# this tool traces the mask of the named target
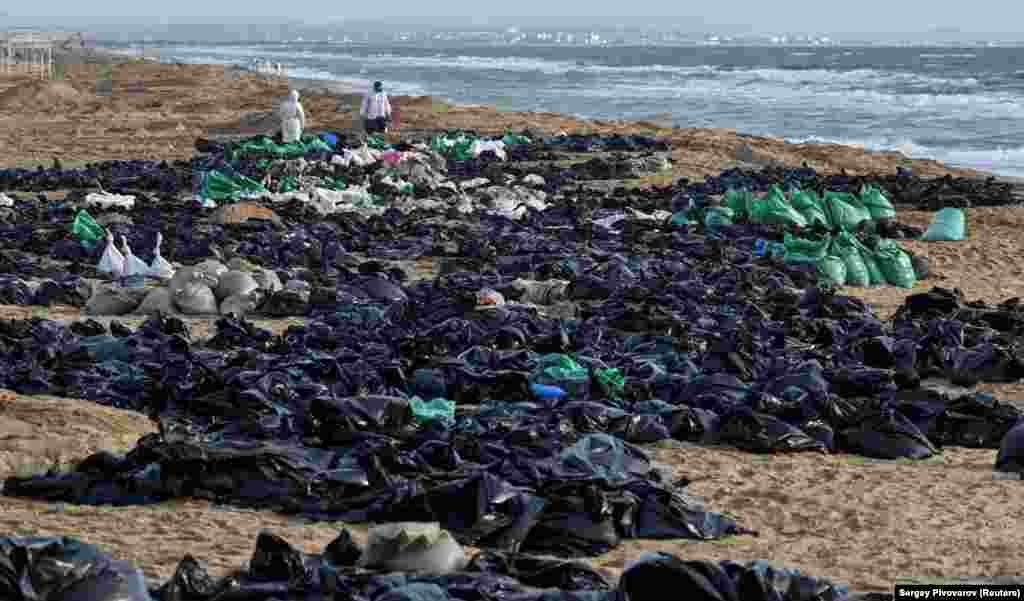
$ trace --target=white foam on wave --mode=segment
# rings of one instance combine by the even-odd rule
[[[793,70],[769,68],[721,70],[721,78],[753,83],[768,82],[796,86],[822,88],[835,91],[844,91],[854,89],[899,89],[938,90],[951,88],[958,89],[979,87],[980,83],[976,78],[970,77],[960,78],[938,77],[916,73],[868,69],[838,70],[818,69]]]
[[[971,53],[922,53],[917,56],[924,58],[974,58],[978,55]]]
[[[384,66],[393,65],[408,68],[441,68],[475,70],[539,71],[545,73],[558,73],[580,68],[573,62],[515,57],[504,57],[496,58],[467,55],[450,56],[446,55],[415,56],[387,53],[379,53],[367,55],[355,54],[342,49],[326,48],[296,50],[283,47],[250,45],[246,46],[174,46],[166,48],[167,53],[224,57],[305,59],[310,60],[347,60],[364,63],[374,63]]]
[[[773,81],[748,74],[740,77],[710,79],[694,78],[677,81],[660,79],[638,80],[627,78],[606,80],[601,86],[587,86],[571,91],[572,95],[615,102],[639,99],[669,103],[679,100],[688,101],[688,106],[705,105],[710,109],[724,106],[745,107],[750,111],[789,109],[810,115],[825,110],[837,115],[850,112],[886,118],[903,117],[918,120],[950,119],[971,120],[992,118],[999,119],[1024,119],[1024,104],[1017,95],[1003,92],[972,92],[970,86],[950,89],[949,94],[926,91],[857,88],[849,86],[827,86],[786,81]]]
[[[938,148],[922,145],[908,139],[883,139],[851,140],[831,139],[814,136],[800,138],[786,138],[785,142],[797,144],[837,144],[879,151],[894,151],[899,152],[908,158],[938,160],[950,165],[972,168],[1009,176],[1024,176],[1024,147],[977,149]]]
[[[330,81],[335,81],[350,85],[357,94],[369,90],[370,81],[366,79],[354,78],[324,70],[298,66],[284,62],[282,62],[286,69],[287,76],[295,78]],[[177,56],[173,57],[163,56],[163,62],[172,62],[176,61],[188,64],[241,65],[247,67],[251,66],[244,61],[240,62],[223,56],[196,54],[188,57]],[[426,95],[427,92],[423,86],[413,83],[397,81],[388,81],[388,88],[389,92],[396,95]],[[268,55],[260,55],[259,58],[264,58]]]
[[[341,82],[350,85],[355,92],[361,93],[369,90],[372,81],[367,79],[344,77],[328,71],[299,67],[288,67],[287,73],[290,77]],[[389,94],[400,95],[425,95],[427,91],[421,86],[413,83],[389,81],[387,86]]]

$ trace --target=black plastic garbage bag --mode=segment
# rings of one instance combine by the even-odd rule
[[[920,380],[916,367],[917,344],[915,340],[904,339],[900,340],[887,336],[878,336],[863,341],[859,346],[863,359],[864,364],[869,367],[896,370],[895,381],[900,388],[911,388],[916,387]]]
[[[700,408],[720,412],[727,408],[746,401],[752,393],[751,387],[738,379],[734,376],[722,373],[716,373],[708,375],[700,375],[687,381],[677,394],[679,400],[691,406],[700,406]],[[707,399],[701,406],[691,400],[702,399]]]
[[[970,349],[960,348],[948,350],[952,363],[949,373],[949,379],[954,384],[968,387],[973,386],[980,382],[1014,382],[1024,378],[1024,365],[1019,358],[1010,353],[1008,349],[1000,348],[993,344],[980,344]]]
[[[1024,420],[1016,424],[1005,436],[1001,442],[995,463],[994,470],[998,472],[1018,473],[1024,477]]]
[[[69,326],[70,331],[78,336],[86,337],[91,336],[96,336],[108,333],[108,328],[101,323],[93,319],[88,319],[83,321],[76,321]]]
[[[463,542],[499,549],[515,551],[519,549],[529,532],[537,523],[546,504],[545,500],[490,474],[483,474],[471,478],[455,481],[432,489],[428,494],[428,501],[432,511],[443,527],[456,533]]]
[[[11,305],[29,305],[32,301],[33,297],[32,293],[26,283],[21,280],[4,278],[0,280],[0,304]]]
[[[303,316],[309,314],[310,291],[298,289],[283,289],[266,296],[259,308],[261,312],[273,317],[284,317]]]
[[[925,388],[905,393],[895,409],[908,418],[937,446],[956,446],[997,449],[1007,433],[1024,415],[1020,409],[1007,403],[1002,403],[984,393],[972,393],[951,399],[943,391],[932,388]]]
[[[56,304],[64,304],[83,308],[91,296],[91,291],[85,281],[79,278],[58,282],[51,280],[44,280],[34,294],[32,304],[44,306],[50,306]]]
[[[718,435],[720,419],[718,415],[713,412],[701,409],[682,407],[672,412],[668,419],[671,436],[677,440],[696,443],[709,443],[714,441]]]
[[[621,576],[617,589],[623,601],[676,601],[682,599],[697,601],[740,601],[735,585],[725,572],[715,565],[707,562],[684,561],[666,554],[646,554],[635,564],[626,569]]]
[[[871,396],[878,396],[893,395],[897,388],[894,381],[895,373],[890,370],[877,369],[864,366],[859,368],[841,367],[833,370],[828,375],[831,391],[836,394],[846,397]]]
[[[0,599],[17,601],[151,601],[142,572],[128,563],[115,560],[91,546],[70,538],[34,537],[30,538],[2,537],[0,541]]]
[[[301,588],[307,580],[307,573],[303,562],[304,556],[282,538],[264,530],[258,534],[255,550],[249,565],[249,571],[252,576],[261,580],[284,581],[296,588]]]
[[[323,562],[319,556],[307,555],[293,548],[288,542],[269,532],[261,532],[258,536],[255,549],[247,570],[237,570],[232,574],[218,580],[211,578],[204,567],[191,556],[186,556],[179,564],[173,577],[152,593],[158,601],[196,601],[233,600],[243,601],[284,598],[291,598],[292,593],[304,596],[307,592],[323,590],[324,586],[322,575]]]
[[[362,549],[353,540],[349,531],[343,528],[337,537],[327,545],[323,554],[324,559],[337,566],[352,566],[356,565],[362,554]]]
[[[612,588],[603,575],[586,564],[581,562],[537,557],[523,554],[482,551],[473,557],[466,569],[467,572],[477,572],[491,574],[502,574],[513,578],[528,586],[547,589],[558,589],[564,591],[606,591]]]
[[[153,597],[159,601],[207,601],[236,588],[232,581],[218,581],[209,576],[205,568],[192,555],[186,555],[178,564],[172,577],[160,587],[153,592]]]
[[[396,397],[375,395],[371,396],[335,399],[319,397],[314,398],[310,412],[320,426],[319,433],[326,443],[339,445],[350,444],[370,434],[379,433],[398,432],[414,424],[412,411],[407,400]]]
[[[664,553],[645,553],[622,573],[617,590],[624,601],[652,601],[686,599],[714,601],[840,601],[848,598],[848,588],[826,580],[803,575],[797,570],[774,567],[762,561],[755,561],[744,565],[731,561],[712,562],[695,560],[685,561]]]
[[[794,569],[774,567],[763,561],[753,561],[743,565],[729,560],[719,562],[719,566],[726,572],[735,583],[736,590],[740,599],[763,600],[767,601],[778,599],[789,601],[839,601],[848,597],[847,586],[835,584],[827,580],[805,575]]]
[[[956,399],[946,404],[945,411],[937,425],[935,437],[944,445],[951,445],[978,448],[998,448],[1008,433],[1024,416],[1024,412],[1009,403],[1003,403],[984,393],[974,393]]]
[[[821,451],[825,450],[825,445],[803,431],[773,416],[741,408],[737,408],[722,415],[718,435],[719,441],[734,445],[745,450],[760,452]]]
[[[560,556],[597,556],[617,546],[621,538],[616,523],[614,497],[592,484],[567,482],[546,487],[541,491],[547,503],[536,525],[530,531],[522,547],[522,551],[528,553],[554,554]]]
[[[559,456],[560,476],[566,478],[600,479],[610,483],[620,483],[649,473],[651,469],[648,456],[642,449],[606,434],[591,434],[582,437],[576,444],[562,451]]]
[[[434,583],[422,582],[414,582],[401,586],[395,587],[380,595],[375,597],[375,601],[448,601],[452,599],[445,589]]]
[[[406,294],[401,287],[382,277],[370,277],[363,281],[361,285],[369,297],[381,301],[402,301],[408,298]]]
[[[830,452],[836,451],[835,442],[835,432],[832,426],[820,419],[812,419],[806,421],[799,425],[799,429],[821,444],[824,449]]]
[[[876,414],[868,416],[857,425],[839,432],[840,448],[845,451],[879,459],[925,459],[940,452],[926,436],[908,419],[892,410],[884,410]]]
[[[962,305],[963,299],[958,290],[935,287],[931,291],[909,295],[897,312],[897,317],[916,318],[922,318],[932,316],[949,316]]]
[[[619,525],[627,538],[713,540],[732,535],[748,534],[757,535],[756,531],[741,527],[731,518],[721,514],[705,511],[675,491],[660,487],[646,481],[637,481],[625,487],[624,494],[615,500],[620,508]]]

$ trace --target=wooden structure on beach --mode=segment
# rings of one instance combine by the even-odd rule
[[[35,75],[42,79],[51,79],[54,75],[54,52],[56,47],[66,44],[76,34],[38,32],[34,31],[12,31],[8,32],[0,32],[0,75],[26,74]]]

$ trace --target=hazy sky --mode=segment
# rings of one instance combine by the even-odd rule
[[[934,27],[957,27],[966,32],[1002,32],[1020,30],[1024,17],[1024,4],[1007,0],[973,0],[967,3],[955,0],[866,0],[844,1],[805,0],[713,0],[695,9],[688,3],[665,0],[633,0],[628,3],[631,23],[650,15],[653,23],[665,24],[674,17],[687,24],[732,25],[750,26],[751,31],[864,32],[919,32]],[[328,17],[358,19],[412,16],[466,17],[486,6],[502,17],[587,15],[601,20],[623,14],[623,3],[598,0],[520,0],[493,4],[470,0],[435,0],[426,11],[422,0],[392,0],[381,2],[302,1],[290,3],[254,3],[249,0],[177,0],[173,2],[148,4],[132,0],[49,0],[4,9],[10,17],[40,17],[87,16],[98,21],[105,17],[213,17],[225,15],[259,17],[278,16],[317,22]],[[282,6],[289,6],[291,13],[283,14]],[[588,23],[589,19],[580,16],[581,25]],[[699,9],[700,14],[686,14]]]

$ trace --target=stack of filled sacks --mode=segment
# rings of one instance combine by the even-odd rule
[[[240,259],[234,259],[227,265],[214,260],[204,261],[194,266],[178,269],[166,284],[157,288],[137,287],[125,287],[113,285],[98,287],[86,307],[86,312],[93,314],[122,315],[133,313],[148,315],[181,313],[187,315],[207,315],[232,314],[243,316],[253,311],[262,304],[265,299],[283,290],[281,280],[274,271],[252,266]]]
[[[773,185],[764,197],[756,197],[746,190],[730,190],[726,192],[724,205],[705,210],[705,225],[712,227],[744,218],[752,222],[779,225],[787,227],[783,242],[766,243],[755,249],[759,254],[779,257],[788,262],[814,262],[821,274],[836,285],[873,286],[888,284],[906,288],[913,287],[918,277],[910,255],[893,240],[877,235],[891,227],[896,215],[895,208],[880,190],[872,186],[864,186],[858,194],[826,191],[821,197],[811,190],[794,190],[787,196],[777,185]]]

